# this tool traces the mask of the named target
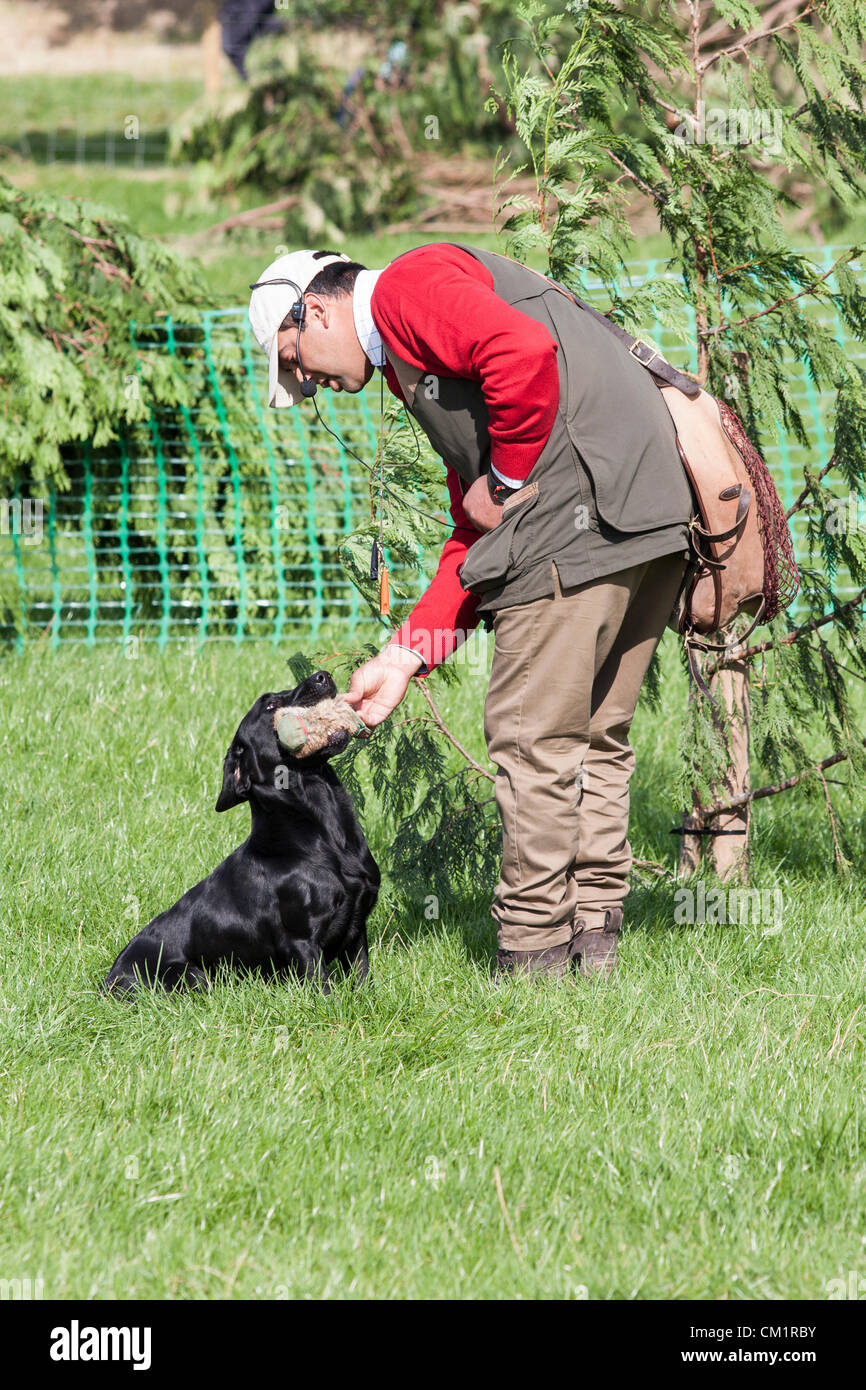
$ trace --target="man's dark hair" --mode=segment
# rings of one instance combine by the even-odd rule
[[[306,293],[314,292],[326,299],[333,299],[352,293],[358,273],[366,267],[360,263],[352,261],[334,261],[319,270],[307,287]],[[340,253],[323,250],[314,253],[314,259]],[[287,330],[293,326],[291,316],[287,315],[280,327]]]

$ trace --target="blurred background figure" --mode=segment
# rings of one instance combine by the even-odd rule
[[[245,57],[250,46],[255,39],[265,34],[279,32],[283,27],[275,12],[274,0],[224,0],[220,13],[220,19],[223,50],[243,80],[247,80]]]
[[[409,50],[405,41],[397,40],[390,44],[386,57],[375,69],[374,83],[376,90],[387,90],[405,86],[408,80],[409,64]],[[344,129],[349,126],[353,118],[354,110],[351,99],[353,95],[360,87],[369,70],[368,66],[360,65],[353,70],[343,88],[342,95],[343,99],[336,115],[337,122]]]

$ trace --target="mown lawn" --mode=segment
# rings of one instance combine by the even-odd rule
[[[208,237],[206,231],[226,218],[274,199],[275,194],[250,188],[220,195],[209,190],[207,167],[173,163],[169,158],[169,131],[201,98],[201,78],[197,71],[189,76],[139,77],[134,74],[105,73],[95,82],[92,75],[19,75],[0,84],[0,173],[19,187],[96,201],[129,219],[139,233],[159,237],[184,254],[200,259],[205,283],[220,303],[229,305],[246,303],[251,282],[274,258],[286,238],[273,230],[244,228],[227,236]],[[408,233],[384,236],[370,233],[348,237],[344,249],[368,266],[378,267],[427,238]],[[497,239],[491,235],[472,235],[475,243],[497,250]]]
[[[754,884],[783,891],[782,924],[675,926],[672,880],[640,876],[629,899],[619,976],[611,983],[517,981],[492,989],[487,974],[495,942],[485,894],[442,907],[438,919],[388,885],[371,920],[372,982],[361,990],[341,983],[327,999],[298,986],[226,979],[204,997],[144,997],[132,1007],[100,996],[95,986],[131,934],[211,868],[247,831],[246,809],[215,816],[222,757],[239,719],[258,692],[287,684],[283,654],[254,643],[124,657],[113,649],[31,650],[0,662],[0,741],[3,763],[2,1171],[0,1277],[43,1279],[45,1298],[285,1297],[826,1298],[830,1279],[866,1273],[866,1157],[862,1123],[864,930],[861,871],[865,798],[834,787],[855,870],[837,876],[822,799],[771,798],[756,813]],[[662,711],[639,711],[632,839],[638,857],[673,863],[675,731],[684,690],[676,661],[667,661]],[[481,675],[441,696],[456,732],[480,754]],[[386,796],[365,824],[374,852],[383,857],[391,832]]]

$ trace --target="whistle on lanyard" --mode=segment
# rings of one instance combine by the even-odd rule
[[[375,540],[372,545],[370,559],[370,577],[371,581],[379,580],[379,608],[380,616],[386,616],[390,614],[390,598],[388,572],[383,550],[379,541]]]

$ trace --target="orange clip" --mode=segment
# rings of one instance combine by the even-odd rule
[[[380,571],[379,592],[379,606],[380,616],[390,615],[390,599],[387,567],[383,564]]]

